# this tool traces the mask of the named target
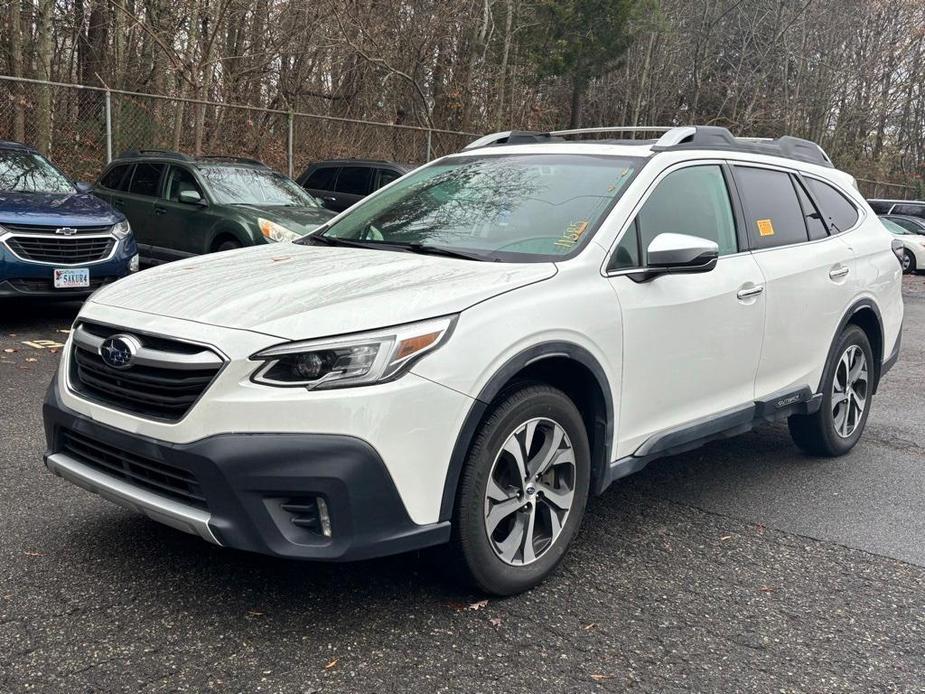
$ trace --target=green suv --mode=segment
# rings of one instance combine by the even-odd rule
[[[94,189],[95,194],[123,212],[130,222],[143,260],[151,265],[194,255],[260,244],[295,240],[319,227],[335,215],[293,181],[255,160],[230,157],[192,157],[177,153],[157,150],[142,150],[124,153],[105,168]]]

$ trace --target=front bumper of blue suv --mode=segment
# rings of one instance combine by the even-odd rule
[[[113,235],[97,237],[110,244],[96,259],[77,263],[64,262],[66,255],[46,261],[38,261],[31,258],[37,254],[31,254],[21,240],[34,243],[33,237],[0,233],[0,297],[19,297],[75,299],[84,298],[100,287],[138,270],[138,249],[132,234],[120,239]],[[76,288],[55,288],[54,283],[54,270],[60,268],[86,268],[89,272],[89,286]],[[69,239],[61,239],[60,243],[66,243]]]

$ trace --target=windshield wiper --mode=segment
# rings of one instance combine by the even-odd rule
[[[317,233],[312,233],[300,239],[297,243],[308,242],[321,244],[322,245],[361,248],[374,249],[397,250],[394,246],[377,242],[368,242],[329,236]]]
[[[397,243],[393,245],[415,253],[430,255],[434,255],[486,262],[484,261],[496,260],[482,254],[440,246],[429,245],[418,242],[412,242],[410,243]]]
[[[443,247],[423,244],[419,242],[410,242],[406,243],[398,242],[364,241],[331,236],[324,234],[314,233],[302,238],[304,241],[318,243],[324,245],[350,247],[407,252],[428,255],[434,255],[485,262],[493,259],[481,254]]]

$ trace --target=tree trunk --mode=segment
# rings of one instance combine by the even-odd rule
[[[43,80],[50,80],[53,54],[52,27],[52,15],[54,7],[54,0],[40,0],[37,7],[36,28],[36,49],[35,78]],[[39,86],[36,104],[36,146],[42,152],[47,154],[51,151],[52,116],[53,100],[50,86]]]
[[[8,8],[10,33],[9,43],[10,57],[10,74],[14,77],[23,77],[23,43],[21,17],[21,0],[9,0]],[[25,115],[23,87],[21,83],[13,82],[11,90],[13,101],[13,139],[19,142],[25,141]]]

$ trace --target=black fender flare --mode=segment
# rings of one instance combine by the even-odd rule
[[[597,485],[592,487],[592,494],[601,492],[602,480],[606,479],[606,468],[609,463],[614,429],[614,406],[609,381],[603,368],[595,357],[585,348],[573,343],[562,341],[547,341],[529,347],[508,360],[489,379],[472,404],[456,439],[451,456],[445,480],[440,510],[439,520],[449,520],[452,515],[458,483],[466,457],[477,429],[491,403],[516,374],[526,367],[548,358],[563,357],[574,360],[586,368],[594,377],[603,394],[606,416],[604,435],[604,452],[601,470],[592,470],[592,480],[597,480]]]
[[[231,237],[242,247],[246,247],[254,245],[254,241],[252,235],[248,233],[247,229],[236,224],[229,225],[227,221],[224,223],[220,223],[211,229],[209,237],[208,248],[211,250],[215,246],[216,240],[224,236]]]
[[[834,356],[835,347],[839,337],[856,314],[863,309],[870,309],[876,317],[881,337],[881,354],[874,354],[874,361],[875,377],[873,393],[876,393],[881,374],[882,365],[887,347],[884,342],[885,336],[881,312],[875,302],[869,298],[863,298],[853,303],[843,315],[832,337],[821,377],[815,392],[820,394],[822,387],[822,382],[825,377],[825,371]]]

